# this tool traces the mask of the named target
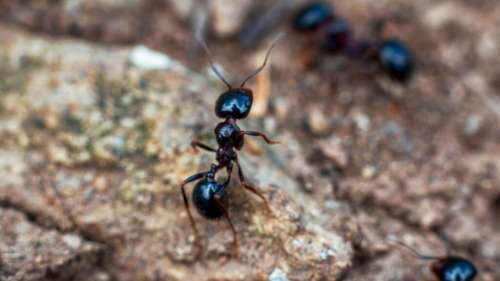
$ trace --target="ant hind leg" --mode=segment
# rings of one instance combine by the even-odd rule
[[[182,195],[186,211],[187,211],[191,226],[194,232],[195,236],[194,244],[197,249],[196,250],[195,257],[197,258],[202,254],[202,250],[201,239],[193,217],[191,212],[189,203],[185,190],[185,185],[194,181],[196,181],[202,178],[208,173],[204,172],[201,172],[203,173],[198,173],[187,178],[182,182],[181,187]]]
[[[234,226],[227,210],[224,206],[220,197],[219,196],[215,196],[215,201],[219,207],[221,211],[222,211],[225,218],[228,223],[229,224],[233,234],[233,246],[232,244],[233,249],[232,249],[234,256],[237,256],[238,254],[238,245],[237,234],[236,230]]]
[[[264,195],[256,188],[247,182],[244,175],[240,164],[238,159],[235,160],[236,166],[237,164],[239,178],[242,186],[246,189],[250,191],[256,195],[263,200],[269,212],[272,213],[272,211],[268,202]]]

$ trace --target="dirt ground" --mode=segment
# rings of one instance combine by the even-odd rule
[[[492,281],[500,278],[500,2],[460,0],[436,1],[329,1],[361,37],[395,37],[407,42],[415,54],[416,72],[407,84],[393,81],[374,65],[316,51],[316,37],[294,32],[290,27],[290,15],[306,1],[232,1],[216,0],[212,2],[163,0],[95,1],[0,0],[0,176],[0,280],[288,280],[435,280],[428,271],[429,261],[420,260],[387,240],[398,240],[425,254],[440,256],[450,252],[471,259],[481,272],[475,280]],[[287,32],[272,54],[270,66],[249,85],[255,92],[254,110],[241,126],[262,131],[283,143],[269,147],[258,139],[248,140],[242,154],[243,167],[249,180],[263,190],[272,211],[267,212],[260,200],[241,190],[234,179],[229,196],[229,209],[239,235],[238,256],[231,255],[231,233],[225,222],[210,222],[197,216],[196,221],[202,233],[205,251],[199,259],[192,256],[193,236],[178,186],[185,177],[208,168],[214,155],[190,150],[189,141],[196,137],[214,146],[213,129],[218,121],[213,113],[213,103],[223,87],[208,70],[204,54],[194,43],[194,30],[201,28],[217,62],[231,81],[239,81],[261,63],[267,46],[279,31]],[[132,59],[141,44],[169,56],[167,66],[151,69]],[[382,31],[375,30],[380,19],[388,21]]]

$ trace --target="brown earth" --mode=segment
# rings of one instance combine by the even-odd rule
[[[252,29],[273,2],[219,1],[208,14],[196,6],[197,1],[91,1],[5,0],[0,2],[0,137],[0,280],[433,280],[427,271],[428,262],[415,258],[405,250],[386,241],[395,238],[425,254],[442,255],[448,250],[471,259],[481,271],[477,280],[500,280],[500,132],[499,128],[500,108],[500,3],[493,1],[335,1],[337,12],[350,20],[357,34],[368,37],[375,35],[374,24],[379,19],[391,19],[380,36],[401,38],[413,48],[417,63],[415,75],[406,85],[391,81],[375,67],[345,58],[317,54],[310,45],[315,39],[295,33],[287,26],[288,12],[300,4],[282,0],[283,11],[275,16],[281,20],[262,41],[248,42]],[[202,232],[205,251],[200,259],[192,257],[193,235],[180,195],[179,184],[186,176],[208,169],[214,155],[192,151],[188,144],[193,137],[214,145],[212,131],[217,121],[213,113],[213,102],[223,89],[206,68],[204,55],[193,47],[193,27],[205,26],[213,53],[231,79],[240,79],[260,62],[273,33],[282,30],[288,33],[273,53],[271,66],[249,85],[255,90],[256,100],[251,116],[241,124],[244,128],[262,130],[283,144],[269,147],[257,139],[248,139],[242,155],[244,171],[250,181],[263,190],[272,210],[268,213],[259,199],[239,188],[237,179],[232,183],[228,206],[239,237],[238,256],[231,255],[231,233],[226,223],[195,218]],[[170,65],[160,70],[147,70],[130,58],[139,43],[168,54]]]

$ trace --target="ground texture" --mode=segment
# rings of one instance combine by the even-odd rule
[[[289,15],[302,1],[215,1],[208,14],[193,1],[25,1],[5,0],[0,2],[0,275],[0,280],[401,280],[434,280],[428,271],[428,264],[387,240],[399,240],[425,254],[442,255],[449,251],[474,261],[481,273],[476,280],[500,281],[500,139],[500,4],[493,1],[336,1],[337,12],[351,21],[358,36],[398,37],[408,42],[415,52],[417,65],[414,77],[405,85],[390,80],[375,67],[339,56],[327,56],[314,51],[314,38],[295,33],[288,27]],[[258,139],[248,138],[240,157],[247,179],[262,190],[269,204],[269,211],[261,200],[241,188],[236,178],[231,184],[228,207],[238,233],[239,244],[237,256],[231,251],[232,235],[225,221],[208,221],[196,216],[205,249],[200,258],[193,255],[193,235],[178,186],[186,176],[208,169],[214,155],[192,150],[188,143],[194,138],[215,146],[212,130],[218,121],[213,112],[214,101],[224,89],[206,67],[206,58],[193,44],[193,28],[205,27],[212,51],[232,82],[241,79],[262,61],[266,47],[278,29],[288,33],[274,51],[270,67],[248,85],[256,91],[252,115],[241,123],[242,128],[263,131],[282,144],[269,146]],[[271,36],[255,36],[261,18],[276,2],[281,11],[273,15]],[[164,53],[164,63],[153,68],[144,62],[144,45]],[[373,28],[381,18],[389,20],[381,32]]]

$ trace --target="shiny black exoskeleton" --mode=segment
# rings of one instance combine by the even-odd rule
[[[212,166],[213,171],[209,171],[206,175],[204,179],[198,181],[193,190],[192,195],[192,199],[193,203],[200,214],[204,217],[210,219],[215,219],[220,218],[224,215],[223,206],[223,201],[225,198],[226,192],[225,190],[226,186],[217,182],[214,178],[215,174],[214,174],[216,167]]]
[[[432,271],[440,281],[472,281],[477,274],[477,270],[473,264],[469,261],[463,258],[455,256],[451,256],[449,257],[441,258],[432,263],[431,267]]]
[[[410,76],[412,72],[413,68],[412,56],[409,50],[406,45],[402,42],[397,40],[387,40],[382,42],[378,48],[379,60],[380,63],[389,74],[393,77],[398,80],[403,81],[407,80]]]
[[[269,55],[277,40],[272,44],[267,53],[263,64],[243,81],[239,87],[232,87],[224,78],[214,66],[209,50],[204,41],[198,38],[205,50],[211,63],[212,70],[227,86],[228,90],[221,94],[218,98],[215,105],[215,112],[218,117],[225,120],[216,125],[214,130],[218,147],[217,149],[211,147],[198,141],[192,141],[191,144],[195,149],[200,148],[215,153],[216,159],[216,163],[211,165],[210,170],[193,175],[184,180],[181,186],[182,195],[189,218],[191,224],[196,236],[195,242],[200,254],[201,250],[199,235],[194,219],[190,211],[188,199],[184,188],[186,184],[197,181],[192,194],[192,201],[199,214],[208,219],[214,219],[225,217],[229,224],[233,233],[235,250],[237,243],[236,232],[225,206],[226,190],[230,182],[233,166],[236,166],[241,184],[246,189],[254,193],[267,203],[265,197],[254,187],[247,182],[242,171],[238,158],[237,151],[242,149],[245,135],[262,137],[269,144],[275,144],[265,134],[255,131],[245,131],[240,129],[236,122],[247,117],[251,110],[253,99],[253,94],[251,90],[244,87],[246,82],[251,78],[258,74],[266,65]],[[226,170],[227,178],[221,183],[216,180],[216,173],[221,170]]]
[[[223,122],[219,123],[214,130],[217,142],[220,147],[231,146],[240,151],[244,144],[244,137],[240,129],[237,125],[234,119],[230,118]]]
[[[293,28],[299,31],[311,31],[316,32],[320,40],[321,49],[326,53],[343,54],[352,58],[368,60],[377,62],[389,75],[393,79],[402,82],[406,81],[411,75],[413,71],[413,57],[407,45],[400,41],[396,40],[384,40],[380,42],[374,42],[357,39],[353,34],[349,24],[346,20],[335,15],[332,8],[328,5],[324,3],[313,3],[304,7],[297,12],[293,20]]]
[[[320,2],[310,4],[304,7],[299,11],[297,13],[293,21],[293,25],[296,30],[303,31],[312,31],[318,29],[322,25],[328,21],[333,17],[333,13],[331,7],[325,3]]]
[[[435,256],[429,256],[421,254],[411,247],[401,242],[397,241],[390,241],[409,250],[418,258],[425,260],[431,260],[433,261],[430,265],[431,272],[434,274],[439,281],[473,281],[476,276],[478,272],[476,268],[472,262],[464,258],[456,256],[447,255],[443,257]]]
[[[247,117],[250,112],[253,101],[253,95],[251,90],[242,88],[237,88],[235,89],[230,89],[219,96],[216,102],[215,109],[216,115],[220,118],[226,118],[243,119]]]

